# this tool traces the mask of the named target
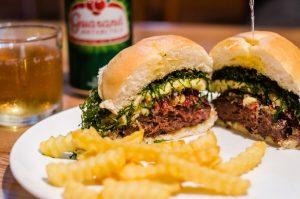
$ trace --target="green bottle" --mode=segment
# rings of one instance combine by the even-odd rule
[[[82,94],[87,94],[90,89],[97,87],[97,76],[99,68],[105,66],[118,52],[132,44],[131,4],[131,0],[65,0],[65,11],[67,24],[68,36],[69,59],[70,71],[70,83],[76,92]]]

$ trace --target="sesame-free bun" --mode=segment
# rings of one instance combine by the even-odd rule
[[[210,54],[214,61],[214,65],[213,67],[214,71],[221,69],[226,66],[239,66],[247,68],[253,68],[264,75],[277,82],[282,88],[293,92],[298,95],[300,95],[300,50],[295,45],[285,38],[276,33],[263,31],[254,31],[254,37],[252,37],[252,32],[242,33],[226,39],[220,42],[211,50]]]
[[[138,42],[134,45],[123,50],[119,53],[110,61],[106,67],[102,68],[99,72],[98,92],[103,101],[100,107],[108,109],[115,113],[116,113],[128,104],[132,100],[136,97],[139,92],[146,86],[153,81],[164,77],[174,71],[186,69],[194,69],[208,73],[210,75],[212,71],[212,60],[204,49],[196,43],[184,37],[173,35],[164,35],[146,38]]]

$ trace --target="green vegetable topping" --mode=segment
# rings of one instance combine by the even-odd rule
[[[151,83],[143,89],[139,94],[142,100],[137,104],[134,103],[134,99],[131,104],[119,111],[117,115],[112,114],[109,110],[100,108],[100,104],[102,101],[99,96],[96,88],[92,90],[89,96],[86,100],[80,107],[82,111],[82,122],[81,124],[82,128],[86,128],[93,127],[103,136],[107,136],[113,132],[120,131],[133,122],[139,114],[145,114],[149,114],[149,111],[154,105],[157,100],[171,96],[175,91],[179,94],[186,88],[196,89],[200,89],[201,85],[201,80],[205,82],[204,90],[208,84],[209,80],[207,77],[207,74],[200,71],[192,70],[182,70],[173,72],[161,79],[155,81]],[[137,110],[141,111],[137,114]]]
[[[270,105],[275,100],[270,98],[270,96],[276,96],[276,100],[280,100],[281,104],[276,109],[277,111],[274,116],[274,120],[277,120],[284,111],[289,110],[293,112],[299,123],[300,119],[300,104],[298,95],[297,95],[290,91],[284,89],[280,87],[276,81],[274,81],[267,77],[259,73],[254,69],[248,69],[240,67],[241,66],[236,67],[232,67],[228,66],[221,69],[222,70],[215,71],[212,77],[212,81],[219,80],[232,80],[236,82],[241,83],[238,87],[233,89],[229,87],[226,91],[227,92],[233,91],[237,93],[246,94],[250,94],[258,99],[260,99],[262,103],[266,105]]]
[[[110,114],[111,114],[109,110],[100,108],[100,104],[102,101],[99,96],[98,93],[97,89],[93,89],[90,93],[89,97],[88,97],[84,103],[80,105],[80,109],[82,110],[82,114],[81,116],[82,122],[81,124],[82,128],[87,128],[94,127],[97,131],[101,132],[101,136],[105,136],[105,130],[107,127],[103,124],[106,124],[105,120],[102,119],[107,118]]]

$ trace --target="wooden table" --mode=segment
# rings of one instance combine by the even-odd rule
[[[189,24],[180,24],[158,23],[140,23],[134,25],[134,40],[137,41],[143,38],[155,35],[168,34],[175,34],[187,37],[202,45],[206,50],[210,50],[217,42],[227,37],[244,31],[248,31],[250,27],[232,26],[206,25],[200,24],[195,25]],[[18,138],[27,128],[14,129],[10,128],[0,127],[0,142],[1,140],[0,149],[0,198],[33,198],[33,196],[21,187],[16,181],[12,175],[9,165],[9,154],[13,145]],[[282,28],[259,28],[261,29],[274,31],[279,33],[286,37],[300,47],[300,29]],[[67,109],[76,106],[82,102],[83,98],[72,94],[66,80],[63,98],[63,109]],[[67,63],[65,60],[64,67],[65,74],[67,74]]]

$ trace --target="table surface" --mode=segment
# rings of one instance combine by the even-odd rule
[[[139,23],[134,25],[133,33],[135,42],[143,38],[155,35],[170,34],[175,34],[184,36],[191,39],[200,44],[208,51],[219,41],[232,35],[249,30],[249,27],[241,26],[237,26],[197,24],[181,24],[159,23]],[[13,145],[18,138],[28,127],[24,127],[15,129],[15,128],[0,127],[0,140],[2,141],[0,145],[0,198],[33,198],[33,196],[21,187],[12,175],[9,165],[9,157],[10,151]],[[83,98],[72,93],[66,79],[64,86],[63,103],[63,109],[67,109],[78,105],[83,102]],[[284,36],[293,42],[298,46],[300,46],[300,28],[262,28],[259,30],[268,30],[277,32]],[[67,59],[64,60],[64,71],[66,78],[68,73],[68,68]],[[64,54],[66,54],[66,50],[64,50]]]

